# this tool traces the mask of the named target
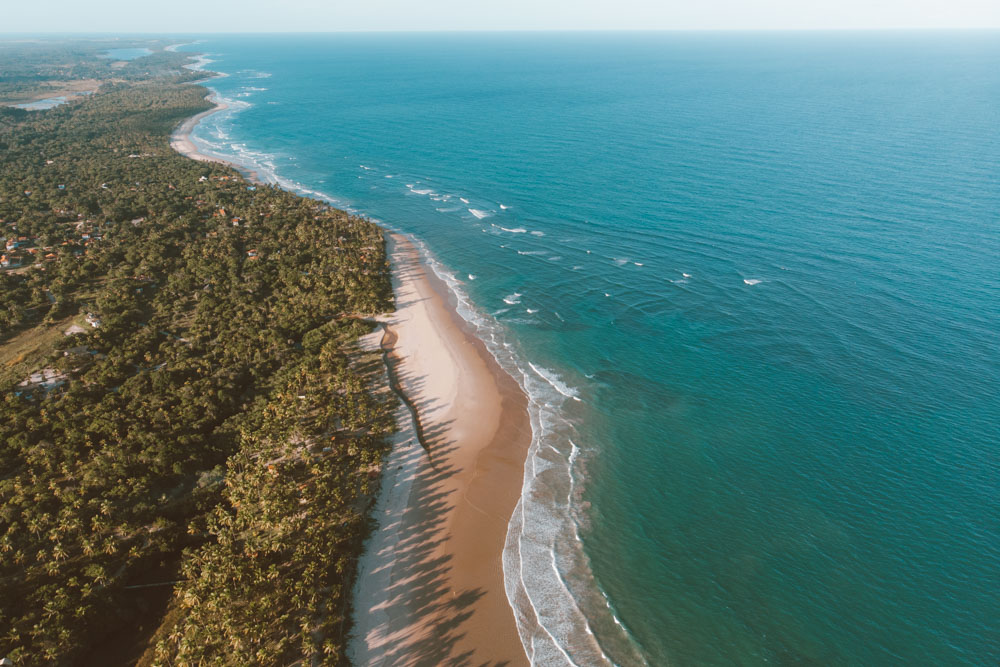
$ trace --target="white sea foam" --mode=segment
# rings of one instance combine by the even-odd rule
[[[566,384],[562,380],[555,372],[545,368],[541,368],[530,362],[528,364],[534,372],[547,382],[562,395],[577,401],[581,400],[578,396],[578,392],[574,389]]]
[[[197,44],[201,42],[201,40],[198,41],[174,44],[168,46],[164,48],[165,51],[172,52],[176,52],[180,47],[184,46]]]
[[[470,204],[469,200],[463,197],[459,197],[460,201],[466,204]]]
[[[687,273],[682,273],[682,277],[688,279],[692,277],[692,275]]]
[[[531,231],[530,233],[535,236],[543,237],[546,234],[542,231]]]
[[[628,259],[620,258],[616,258],[612,259],[617,266],[621,266],[625,265],[629,260]]]
[[[519,293],[515,292],[503,298],[503,301],[509,305],[515,305],[519,303],[522,296],[523,295]]]
[[[522,234],[528,231],[524,228],[506,228],[502,226],[498,228],[505,232],[518,234]]]
[[[204,71],[205,66],[215,61],[205,55],[196,55],[191,57],[193,62],[184,65],[183,68],[195,71]]]
[[[490,212],[478,209],[468,208],[469,212],[478,219],[483,219],[490,216],[491,214]]]
[[[526,312],[529,314],[534,314],[540,311],[538,309],[526,308]]]
[[[756,285],[761,283],[763,281],[760,279],[744,279],[743,282],[747,285],[751,286]]]
[[[471,280],[475,280],[476,278],[477,277],[473,274],[468,274],[468,279]]]
[[[516,251],[518,255],[531,256],[543,256],[548,254],[547,250],[521,251]]]
[[[509,207],[503,204],[499,204],[500,209],[503,210],[507,210]]]

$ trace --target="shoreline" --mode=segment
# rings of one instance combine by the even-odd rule
[[[396,434],[382,473],[381,486],[372,515],[379,524],[367,541],[359,562],[353,598],[355,628],[348,643],[347,657],[357,664],[379,665],[459,663],[523,665],[529,664],[505,587],[503,557],[509,524],[523,488],[523,472],[532,438],[527,396],[515,379],[505,371],[457,311],[446,286],[422,260],[416,247],[402,235],[385,230],[397,311],[380,318],[385,324],[362,343],[378,350],[388,326],[395,339],[385,353],[393,358],[389,367],[409,401],[399,400]],[[216,106],[186,119],[170,134],[170,148],[191,159],[231,166],[257,185],[265,185],[257,173],[229,160],[201,153],[190,135],[201,119],[229,108],[211,93],[206,98]]]
[[[382,319],[396,338],[391,353],[400,385],[418,411],[428,450],[424,450],[410,406],[399,405],[398,420],[400,426],[384,468],[382,485],[373,514],[380,526],[369,538],[360,562],[354,598],[355,628],[348,656],[357,664],[377,665],[458,663],[528,665],[505,588],[502,561],[509,520],[520,497],[524,464],[531,437],[527,398],[515,380],[504,371],[449,302],[447,289],[421,260],[417,249],[402,235],[390,234],[387,239],[398,311]],[[382,333],[376,330],[368,344],[374,347]]]
[[[248,180],[257,185],[267,185],[256,172],[231,161],[202,153],[191,137],[193,130],[204,118],[230,108],[224,103],[217,100],[215,92],[211,92],[204,98],[214,104],[213,108],[199,113],[187,119],[177,126],[171,134],[169,143],[171,148],[182,155],[198,161],[209,162],[226,165],[237,170]]]

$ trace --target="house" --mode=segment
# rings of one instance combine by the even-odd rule
[[[258,259],[258,254],[257,250],[253,249],[255,250],[249,250],[247,251],[248,259],[253,260]]]
[[[4,254],[0,256],[0,267],[9,268],[20,267],[23,261],[23,256],[12,254]]]
[[[48,391],[57,387],[65,383],[67,377],[64,373],[52,368],[46,368],[34,373],[17,385],[26,388],[40,388]]]
[[[99,317],[92,313],[87,313],[85,317],[86,322],[94,328],[100,327],[102,323]]]

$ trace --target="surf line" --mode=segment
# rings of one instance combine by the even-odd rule
[[[381,323],[383,330],[380,346],[382,357],[387,373],[390,387],[397,396],[409,409],[414,426],[417,440],[426,453],[433,468],[434,466],[434,459],[429,445],[425,437],[422,424],[417,406],[404,391],[398,376],[397,370],[398,358],[393,352],[398,336],[387,324]]]

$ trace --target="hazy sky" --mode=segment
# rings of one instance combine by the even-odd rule
[[[630,29],[758,29],[915,28],[1000,28],[1000,0],[161,0],[0,0],[0,32],[262,32],[285,31]]]

